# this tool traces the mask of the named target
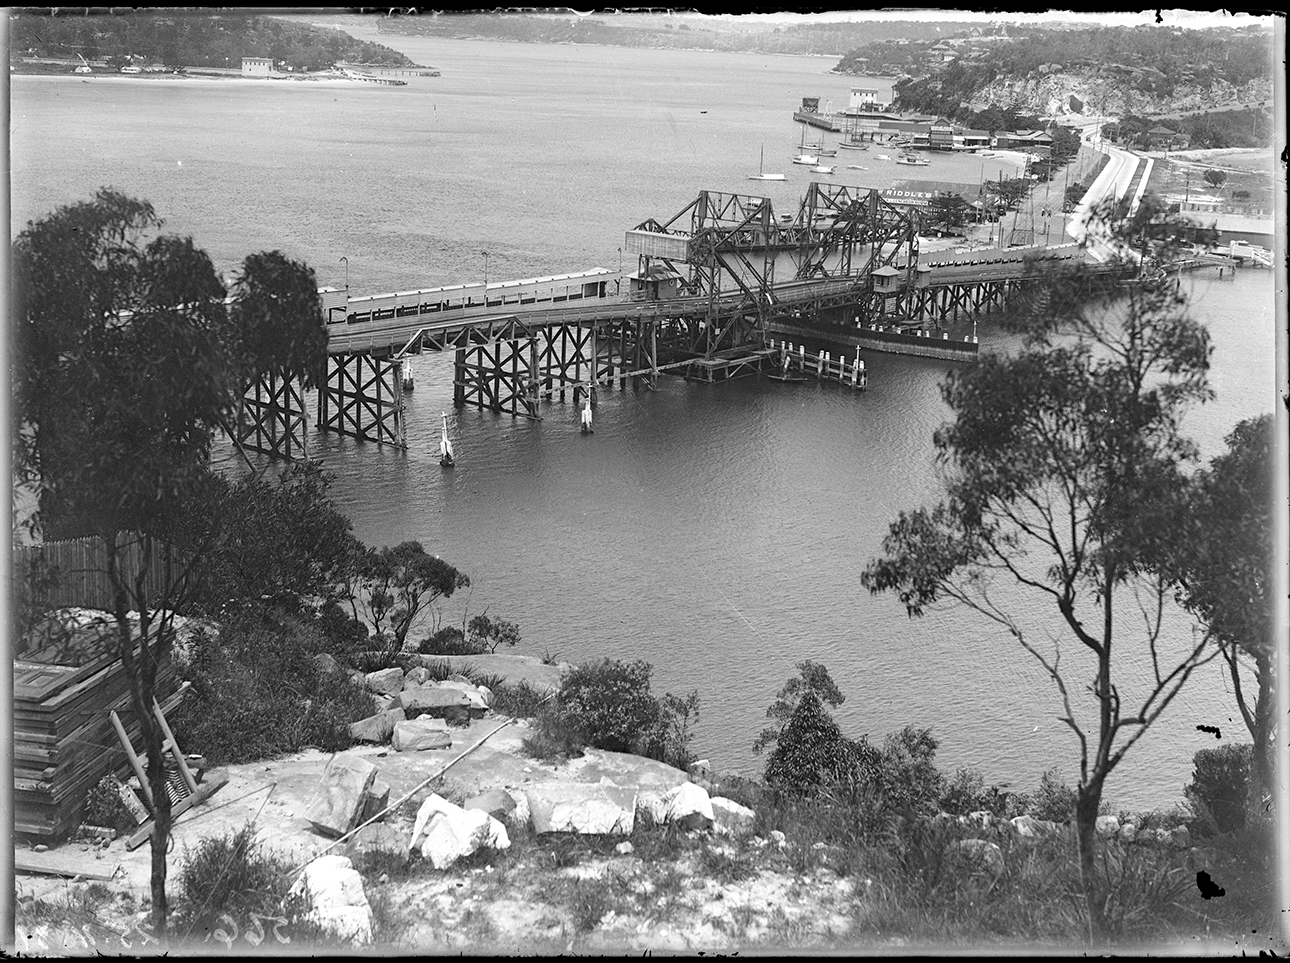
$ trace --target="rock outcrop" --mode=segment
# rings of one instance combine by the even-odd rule
[[[318,832],[331,836],[342,836],[359,823],[366,795],[376,776],[377,768],[365,760],[356,758],[337,757],[328,764],[324,771],[317,789],[306,810],[305,816]]]
[[[532,826],[535,833],[561,832],[630,835],[634,827],[637,796],[636,790],[608,784],[572,784],[550,783],[529,788],[526,792]]]
[[[333,854],[319,857],[309,864],[291,890],[292,894],[299,895],[307,890],[310,907],[305,917],[338,937],[356,944],[370,943],[372,939],[372,916],[361,878],[348,857]]]
[[[452,744],[452,736],[444,719],[428,718],[404,719],[396,723],[392,731],[391,745],[397,752],[409,752],[450,748]]]

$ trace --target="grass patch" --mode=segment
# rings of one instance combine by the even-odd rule
[[[553,698],[553,693],[543,691],[535,688],[526,682],[510,683],[503,681],[496,685],[488,684],[493,694],[491,708],[496,712],[518,719],[533,719],[542,711],[542,707]]]

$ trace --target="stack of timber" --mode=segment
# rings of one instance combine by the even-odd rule
[[[14,661],[14,830],[19,833],[60,838],[79,825],[89,793],[106,774],[122,775],[127,768],[127,758],[111,722],[110,711],[116,710],[132,740],[139,740],[140,726],[132,706],[128,680],[121,660],[117,656],[113,622],[103,626],[87,626],[75,629],[57,643],[25,654]],[[164,712],[180,701],[179,679],[169,657],[158,669],[155,690]]]

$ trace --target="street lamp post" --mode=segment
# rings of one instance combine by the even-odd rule
[[[489,252],[485,251],[481,251],[484,261],[484,284],[486,290],[488,281],[488,272]],[[487,294],[485,290],[485,299],[487,299]]]
[[[349,287],[349,266],[348,257],[342,256],[339,260],[345,264],[345,288],[348,293]]]

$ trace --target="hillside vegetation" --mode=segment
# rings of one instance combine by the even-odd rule
[[[572,14],[488,13],[382,18],[377,27],[384,34],[493,39],[520,42],[594,44],[598,45],[810,55],[830,55],[875,40],[902,38],[931,40],[970,27],[965,23],[932,24],[897,21],[854,23],[816,23],[781,25],[755,21],[745,17],[682,16],[658,14],[608,14],[581,16]]]
[[[413,62],[402,54],[383,45],[358,40],[337,29],[329,29],[267,17],[239,15],[213,15],[203,12],[190,15],[139,14],[71,16],[16,13],[10,19],[9,49],[12,61],[24,55],[55,58],[117,61],[140,60],[175,67],[239,67],[242,57],[270,58],[297,71],[324,70],[339,61],[409,67]]]
[[[898,108],[966,120],[971,111],[993,106],[1041,114],[1076,112],[1147,115],[1256,102],[1271,99],[1271,34],[1260,28],[1197,30],[1145,26],[1134,28],[1085,27],[1062,29],[1031,28],[1022,36],[963,36],[947,38],[955,59],[942,67],[928,44],[877,42],[856,48],[841,59],[836,70],[847,75],[884,74],[901,76],[896,88]]]

